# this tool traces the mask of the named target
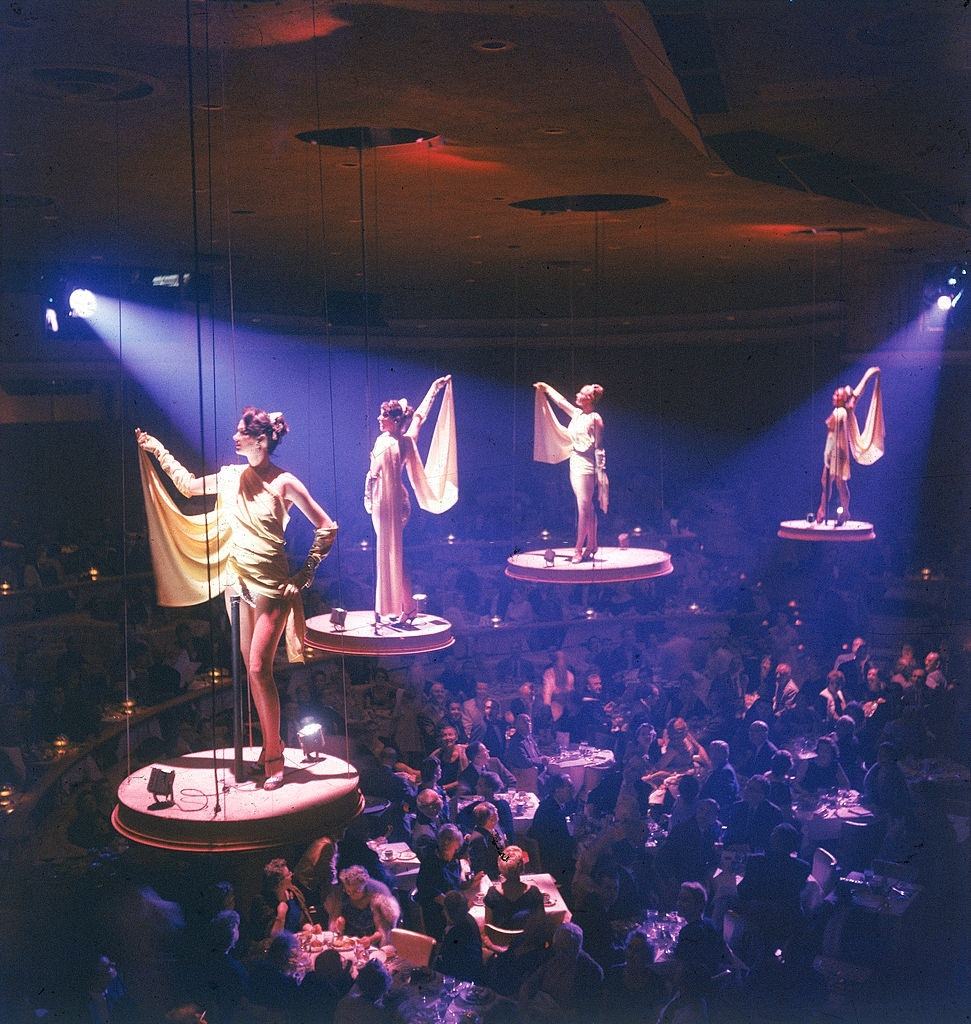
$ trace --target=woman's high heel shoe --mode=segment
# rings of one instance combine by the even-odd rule
[[[281,752],[279,756],[267,759],[265,763],[265,770],[267,774],[262,787],[264,791],[271,791],[280,788],[284,782],[284,756]]]
[[[578,564],[582,562],[584,558],[584,554],[578,549],[570,559],[571,564]]]

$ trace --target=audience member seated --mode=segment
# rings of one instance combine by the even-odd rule
[[[583,930],[585,950],[600,966],[605,972],[620,962],[623,953],[616,943],[612,923],[612,915],[620,893],[620,882],[617,874],[610,865],[595,870],[592,877],[594,885],[588,889],[573,915],[573,922]]]
[[[665,992],[662,979],[654,969],[655,949],[644,930],[639,928],[633,930],[627,937],[623,962],[613,966],[605,975],[605,1011],[603,1019],[611,1024],[637,1020],[653,1021],[655,1013],[663,1000]]]
[[[491,697],[485,701],[484,710],[483,730],[481,741],[493,754],[493,758],[502,759],[506,749],[506,724],[501,713],[499,702]]]
[[[446,925],[443,909],[444,897],[446,893],[472,887],[483,876],[479,872],[467,883],[463,883],[459,853],[465,838],[456,826],[444,823],[439,830],[435,846],[424,845],[420,856],[420,865],[417,880],[417,897],[422,913],[424,931],[440,941]]]
[[[773,829],[766,854],[751,854],[746,860],[744,876],[738,886],[738,899],[740,907],[762,942],[763,952],[771,955],[772,951],[783,946],[795,933],[801,923],[802,915],[800,897],[811,870],[811,865],[795,856],[800,844],[799,832],[791,825],[784,822]],[[759,961],[750,961],[753,968]]]
[[[388,944],[391,931],[397,924],[400,913],[400,907],[387,886],[371,877],[367,870],[360,866],[353,865],[339,872],[340,888],[332,892],[327,903],[331,931],[362,939],[368,944],[378,946]]]
[[[768,846],[770,835],[775,826],[782,823],[783,815],[779,808],[768,800],[769,783],[762,775],[754,775],[746,782],[742,792],[742,799],[734,804],[728,815],[727,830],[722,838],[726,847],[744,848],[754,851],[764,851]]]
[[[750,745],[749,753],[740,766],[741,773],[747,777],[763,774],[770,770],[772,758],[779,749],[769,740],[769,727],[764,721],[756,720],[749,725],[748,738]]]
[[[386,968],[378,962],[372,960],[363,965],[358,972],[356,980],[349,993],[340,1000],[337,1004],[334,1016],[334,1024],[391,1024],[396,1018],[393,1009],[386,1001],[391,988],[392,980]]]
[[[448,796],[459,791],[459,776],[468,766],[465,750],[465,746],[458,742],[459,734],[455,726],[446,722],[439,728],[439,736],[440,746],[432,753],[431,757],[437,758],[441,766],[441,787]]]
[[[505,761],[508,768],[519,778],[520,773],[525,773],[531,770],[541,774],[545,769],[548,759],[540,754],[539,748],[532,734],[532,719],[528,713],[516,714],[514,733],[507,742]]]
[[[885,742],[879,745],[877,762],[867,772],[863,787],[863,798],[870,807],[890,817],[901,817],[912,809],[912,801],[906,779],[897,762],[898,756],[897,748],[891,743]]]
[[[483,940],[478,925],[469,912],[466,897],[460,892],[452,891],[444,894],[443,907],[446,920],[445,932],[439,944],[435,968],[444,974],[465,981],[480,982],[483,970]]]
[[[198,1003],[206,1008],[208,1019],[214,1024],[232,1024],[238,1007],[248,988],[248,974],[243,964],[232,952],[240,938],[240,916],[236,911],[227,909],[219,912],[211,919],[207,928],[208,940],[195,967],[195,982],[192,994]]]
[[[723,968],[739,965],[737,959],[726,944],[721,932],[703,915],[708,898],[706,888],[698,882],[687,882],[681,885],[677,902],[677,911],[686,921],[680,930],[673,955],[685,974],[694,974],[701,978],[711,979]]]
[[[300,963],[300,947],[296,936],[288,931],[282,931],[271,939],[265,956],[254,963],[250,970],[248,996],[251,1001],[261,1006],[280,1011],[287,1017],[295,1015],[299,1007],[299,983],[297,979]]]
[[[271,939],[284,931],[296,932],[306,923],[311,923],[303,897],[293,880],[293,876],[284,858],[274,858],[264,866],[260,893],[251,904],[249,923],[249,938],[251,943],[264,945]]]
[[[722,740],[714,740],[709,744],[708,751],[712,767],[700,791],[700,797],[706,799],[714,799],[721,810],[728,810],[738,799],[739,787],[734,767],[729,762],[729,744]]]
[[[816,795],[825,791],[849,788],[849,781],[839,762],[837,745],[834,739],[825,736],[818,739],[816,745],[816,757],[808,759],[804,762],[806,766],[801,778],[797,778],[795,786],[798,795]]]
[[[850,714],[844,714],[834,722],[833,730],[836,738],[839,761],[845,772],[852,788],[860,789],[863,779],[863,766],[861,748],[856,735],[856,723]]]
[[[338,845],[330,836],[322,836],[309,845],[294,869],[293,879],[303,895],[308,908],[316,907],[319,913],[324,913],[324,908],[329,895],[338,886],[337,869]]]
[[[474,741],[467,746],[465,754],[468,761],[467,767],[458,775],[458,794],[468,794],[476,792],[478,779],[482,772],[489,771],[499,776],[503,783],[503,789],[515,788],[515,778],[505,765],[496,757],[492,756],[489,749],[483,742]]]
[[[298,1019],[309,1024],[332,1024],[337,1005],[350,991],[354,983],[351,960],[342,958],[339,952],[333,949],[325,949],[316,958],[312,971],[306,975],[300,987],[299,998],[300,1013]]]
[[[548,707],[555,696],[562,699],[573,692],[575,687],[575,676],[568,664],[566,656],[563,651],[554,651],[552,663],[544,669],[542,676],[541,691],[542,703]]]
[[[458,815],[457,822],[460,828],[470,831],[475,827],[474,810],[475,806],[482,800],[488,801],[496,808],[499,822],[499,826],[508,839],[515,834],[515,823],[509,802],[502,796],[498,795],[504,788],[501,780],[497,774],[488,771],[481,773],[477,781],[476,790],[476,795],[479,799],[466,806]]]
[[[542,1022],[573,1022],[585,1024],[596,1015],[603,985],[603,970],[582,948],[583,934],[579,927],[571,923],[560,924],[553,935],[552,957],[524,981],[519,993],[520,1012],[524,1020]]]
[[[521,876],[528,862],[526,853],[518,846],[507,846],[499,863],[501,878],[487,889],[484,901],[486,923],[508,931],[527,931],[535,922],[535,918],[545,918],[544,897],[537,887],[523,882]],[[484,945],[494,952],[501,952],[504,947],[491,939],[487,933],[484,937]]]
[[[819,715],[826,728],[831,728],[837,719],[845,713],[847,702],[843,693],[845,678],[842,672],[834,670],[827,674],[826,685],[819,693]]]
[[[700,784],[697,776],[693,774],[686,774],[679,777],[675,786],[677,794],[672,805],[668,827],[670,832],[686,822],[693,820],[696,812],[700,791]]]
[[[791,789],[788,779],[793,767],[793,758],[788,750],[780,750],[773,756],[770,770],[765,777],[769,785],[768,798],[769,802],[777,806],[786,820],[791,820],[793,815],[793,801]]]
[[[574,796],[572,783],[568,777],[563,775],[554,775],[549,780],[549,795],[540,801],[528,834],[538,845],[543,871],[553,875],[560,887],[568,886],[573,873],[576,844],[566,818],[574,811]]]
[[[689,731],[687,722],[681,717],[673,717],[668,722],[661,741],[662,754],[653,771],[648,775],[648,779],[652,784],[656,785],[669,775],[688,771],[694,768],[696,763],[705,769],[710,768],[711,764],[706,751],[694,738]]]
[[[669,900],[679,884],[687,881],[707,882],[718,862],[715,844],[720,833],[718,818],[718,805],[712,800],[699,800],[693,818],[673,829],[658,848],[656,860],[659,880]]]
[[[484,872],[493,882],[499,878],[499,859],[507,845],[507,837],[499,826],[498,812],[494,805],[485,800],[474,805],[473,814],[475,826],[472,833],[468,837],[468,857],[473,873]]]

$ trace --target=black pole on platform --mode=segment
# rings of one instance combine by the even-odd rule
[[[230,596],[230,610],[232,641],[233,730],[234,758],[234,773],[237,783],[243,780],[243,725],[244,721],[243,708],[243,693],[240,642],[240,596]]]

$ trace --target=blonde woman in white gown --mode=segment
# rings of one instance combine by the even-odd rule
[[[457,457],[451,375],[435,380],[418,408],[414,411],[404,398],[381,403],[378,419],[381,432],[374,445],[365,484],[364,505],[371,517],[376,539],[376,577],[375,610],[379,616],[405,618],[414,611],[414,602],[403,556],[403,529],[411,514],[410,498],[403,482],[403,473],[407,472],[420,508],[439,515],[451,508],[458,499]],[[424,463],[418,451],[417,440],[437,395],[443,390],[444,396],[427,459]]]
[[[596,408],[604,392],[600,384],[585,384],[576,394],[576,404],[571,403],[548,384],[540,381],[534,385],[536,396],[534,422],[534,461],[557,463],[569,459],[571,485],[577,502],[577,534],[573,562],[578,563],[592,558],[598,550],[597,517],[593,498],[596,491],[601,512],[608,511],[609,490],[603,441],[604,423]],[[565,428],[552,413],[550,402],[571,417]]]

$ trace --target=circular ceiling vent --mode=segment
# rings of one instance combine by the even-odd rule
[[[87,66],[61,66],[47,65],[31,68],[21,76],[21,87],[33,96],[72,102],[100,103],[113,102],[129,102],[147,98],[161,92],[161,82],[142,73],[118,68]]]
[[[349,127],[312,130],[299,133],[295,136],[300,141],[316,145],[340,148],[373,149],[419,143],[432,141],[438,137],[438,132],[408,128],[354,126]]]
[[[588,194],[584,195],[545,197],[518,201],[509,204],[514,208],[532,210],[547,214],[569,212],[613,212],[653,207],[667,203],[667,198],[657,196],[626,194]]]

